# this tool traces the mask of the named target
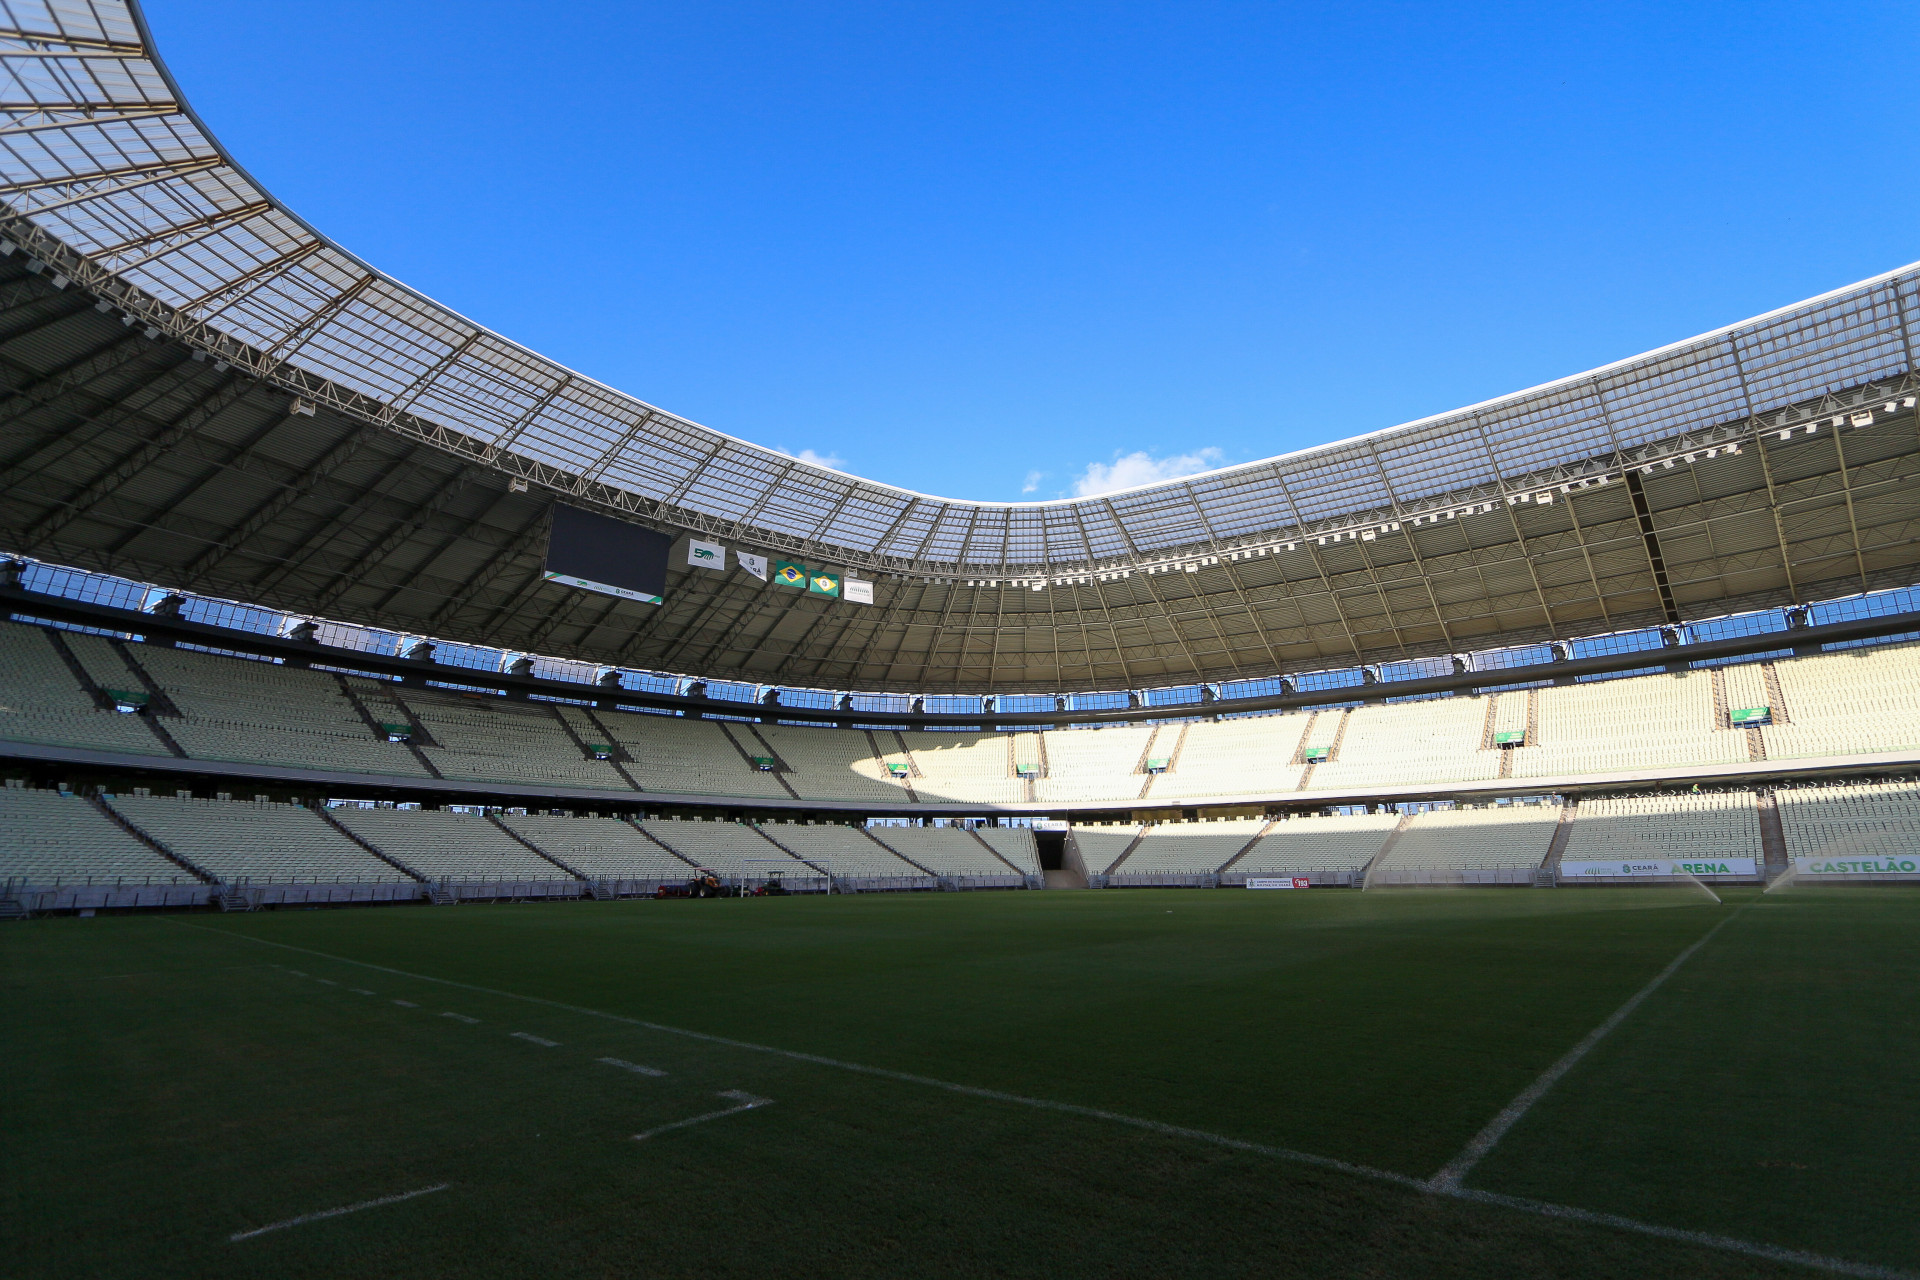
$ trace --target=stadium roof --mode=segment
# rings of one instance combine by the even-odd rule
[[[1915,577],[1913,349],[1920,332],[1920,269],[1905,269],[1608,367],[1366,436],[1123,493],[1044,503],[980,503],[925,496],[824,469],[700,426],[572,372],[452,312],[355,258],[273,200],[203,128],[155,52],[137,5],[0,2],[0,235],[0,380],[6,393],[0,539],[12,550],[242,600],[415,633],[688,673],[880,690],[1045,691],[1227,679],[1624,628],[1909,582]],[[676,569],[664,607],[587,597],[539,579],[547,507],[555,497],[746,549],[794,556],[877,580],[870,608],[772,589],[742,574]]]

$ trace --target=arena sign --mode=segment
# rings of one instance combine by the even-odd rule
[[[1827,857],[1823,856],[1794,858],[1793,863],[1795,876],[1920,875],[1920,854],[1912,855]]]
[[[1310,887],[1310,878],[1303,876],[1294,877],[1250,877],[1245,882],[1245,889],[1304,889]]]
[[[1562,879],[1664,877],[1684,874],[1698,877],[1721,876],[1753,876],[1758,874],[1756,859],[1748,858],[1692,859],[1669,860],[1665,859],[1602,861],[1562,861],[1558,872]]]

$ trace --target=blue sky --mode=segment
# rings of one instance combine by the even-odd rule
[[[304,217],[372,263],[481,322],[583,372],[714,428],[923,492],[975,499],[1047,499],[1272,455],[1446,410],[1623,357],[1920,259],[1920,80],[1911,69],[1920,8],[1898,3],[1513,5],[1334,4],[865,5],[148,0],[156,41],[198,110],[244,165]]]

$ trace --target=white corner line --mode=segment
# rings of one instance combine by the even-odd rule
[[[560,1047],[559,1042],[524,1032],[511,1032],[510,1036],[544,1047]]]
[[[1692,1231],[1589,1210],[1458,1187],[1435,1186],[1431,1180],[1318,1155],[1071,1103],[1030,1097],[725,1037],[571,1004],[398,969],[229,930],[162,917],[175,925],[223,935],[231,939],[289,950],[448,987],[533,1004],[658,1032],[874,1077],[910,1083],[961,1095],[1104,1121],[1159,1134],[1471,1202],[1487,1204],[1542,1217],[1581,1222],[1772,1261],[1785,1262],[1860,1280],[1920,1280],[1920,1272],[1839,1259],[1764,1243]]]
[[[1481,1161],[1548,1091],[1744,909],[1744,905],[1722,919],[1703,936],[1686,948],[1646,984],[1531,1083],[1466,1143],[1464,1147],[1427,1182],[1428,1190],[1454,1192],[1460,1189],[1466,1176]]]
[[[633,1141],[643,1141],[660,1134],[769,1105],[775,1100],[755,1096],[738,1090],[723,1091],[717,1096],[736,1100],[736,1106],[659,1126],[633,1135]]]
[[[621,1059],[609,1057],[603,1057],[596,1060],[601,1063],[619,1068],[635,1074],[651,1077],[664,1077],[669,1074],[663,1070],[629,1062]]]
[[[307,1214],[251,1230],[234,1234],[229,1237],[229,1243],[236,1243],[271,1232],[369,1209],[401,1202],[447,1189],[451,1184],[444,1183],[416,1190],[367,1201],[348,1206]]]

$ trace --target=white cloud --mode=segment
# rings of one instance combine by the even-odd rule
[[[778,450],[800,461],[821,467],[837,470],[845,470],[845,461],[834,453],[821,454],[810,448],[797,451],[782,448]]]
[[[1021,489],[1022,494],[1037,492],[1039,481],[1044,477],[1044,472],[1036,470],[1027,473]]]
[[[1086,497],[1182,477],[1214,468],[1222,464],[1224,456],[1218,448],[1206,447],[1191,453],[1156,459],[1143,450],[1123,455],[1117,452],[1112,463],[1092,462],[1074,482],[1074,496]]]

